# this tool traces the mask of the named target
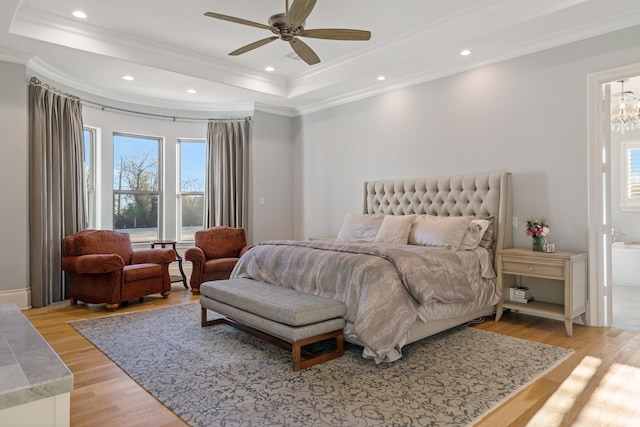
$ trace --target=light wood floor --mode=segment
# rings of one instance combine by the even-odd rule
[[[69,321],[111,315],[104,310],[104,305],[84,305],[70,306],[67,301],[44,308],[25,310],[25,314],[74,374],[74,389],[71,394],[71,426],[184,426],[183,422],[133,381],[109,359],[66,323]],[[568,426],[574,423],[605,375],[614,364],[629,365],[640,369],[640,333],[604,328],[574,326],[574,336],[570,338],[566,336],[563,322],[550,320],[514,313],[506,313],[499,323],[490,318],[474,327],[507,335],[573,349],[576,353],[546,375],[519,393],[481,421],[478,426],[524,426],[542,408],[544,403],[566,380],[575,376],[574,369],[589,356],[600,361],[599,367],[586,378],[581,377],[586,383],[583,388],[574,393],[574,402],[564,408],[559,425]],[[146,297],[142,303],[132,303],[117,310],[116,314],[145,310],[197,301],[198,297],[185,290],[180,283],[175,283],[168,299],[152,296]],[[625,413],[619,413],[620,421],[625,419]]]

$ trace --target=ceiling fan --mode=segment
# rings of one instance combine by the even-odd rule
[[[289,1],[285,0],[285,13],[276,14],[270,17],[267,25],[239,18],[206,11],[205,16],[268,30],[277,35],[259,40],[233,51],[229,55],[235,56],[240,55],[279,39],[289,42],[291,46],[300,58],[310,65],[318,64],[321,60],[312,49],[297,37],[304,37],[334,40],[369,40],[372,34],[368,31],[351,29],[304,29],[305,21],[315,6],[317,0],[295,0],[289,9]]]

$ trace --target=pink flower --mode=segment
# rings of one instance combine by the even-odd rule
[[[550,230],[544,219],[531,219],[527,221],[525,230],[525,234],[528,236],[537,237],[535,238],[545,237],[549,234]]]

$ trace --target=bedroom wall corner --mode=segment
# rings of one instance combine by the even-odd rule
[[[294,121],[295,119],[255,110],[254,114],[252,132],[252,152],[250,169],[252,174],[250,195],[251,223],[248,239],[254,244],[267,240],[292,239],[294,235]]]
[[[0,158],[0,181],[4,183],[0,188],[0,198],[6,208],[0,210],[0,234],[4,243],[0,247],[0,270],[4,274],[0,283],[0,303],[14,303],[21,309],[29,308],[30,304],[28,253],[29,230],[28,187],[29,183],[28,136],[28,89],[25,65],[0,60],[0,128],[2,132],[0,144],[2,154]]]

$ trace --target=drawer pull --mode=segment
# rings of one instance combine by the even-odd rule
[[[534,268],[530,266],[529,268],[528,266],[528,270],[530,271],[534,271]]]

